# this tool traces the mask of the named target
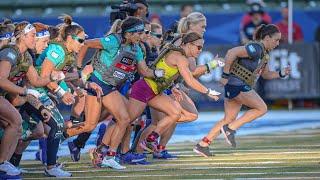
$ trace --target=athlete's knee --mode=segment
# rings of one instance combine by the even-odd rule
[[[262,116],[267,113],[268,108],[266,104],[264,103],[257,108],[259,111],[259,116]]]
[[[191,113],[187,116],[189,117],[189,121],[194,121],[198,119],[198,114],[196,113]]]
[[[128,114],[121,114],[120,116],[116,121],[116,122],[118,126],[126,128],[130,123],[130,118]]]
[[[180,109],[176,108],[178,109],[172,109],[168,114],[168,116],[170,116],[172,120],[176,121],[175,122],[179,120],[181,118],[182,114],[180,113],[182,113]]]
[[[23,121],[20,115],[21,114],[16,114],[18,115],[13,116],[11,121],[9,123],[7,127],[11,128],[9,129],[14,129],[15,133],[16,131],[17,136],[21,136],[22,134],[22,121]]]

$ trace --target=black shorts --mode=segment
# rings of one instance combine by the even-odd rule
[[[240,92],[247,92],[253,89],[250,86],[246,85],[232,85],[228,84],[226,85],[225,86],[225,97],[229,99],[233,99],[234,98],[240,94]]]
[[[111,85],[109,85],[101,81],[93,74],[88,80],[88,81],[93,82],[100,86],[101,87],[103,92],[103,96],[105,96],[111,93],[112,92],[117,90],[117,88]],[[87,89],[88,94],[93,96],[97,96],[96,92],[92,89]]]

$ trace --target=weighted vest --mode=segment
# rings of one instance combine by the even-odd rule
[[[167,44],[163,46],[158,56],[153,62],[150,67],[150,68],[155,70],[156,68],[157,63],[162,59],[171,51],[176,51],[181,52],[185,57],[185,53],[184,51],[181,47],[177,46],[176,46],[172,43],[167,43]],[[161,78],[155,78],[154,81],[156,82],[157,86],[158,92],[161,92],[170,87],[174,84],[174,80],[178,78],[179,77],[179,73],[178,73],[173,76],[167,79],[163,77]]]
[[[137,50],[133,49],[131,50],[133,51],[129,51],[124,48],[124,45],[121,45],[121,39],[120,35],[116,34],[116,36],[118,40],[119,46],[119,50],[112,63],[107,69],[106,65],[102,62],[101,55],[101,50],[96,51],[96,52],[92,58],[91,62],[92,61],[94,69],[102,75],[102,80],[115,87],[122,85],[126,80],[133,77],[137,70],[137,61],[135,55]]]
[[[252,87],[253,87],[260,76],[262,72],[267,64],[269,60],[269,56],[266,51],[263,44],[259,43],[263,49],[263,55],[261,59],[259,59],[260,63],[259,61],[257,68],[253,71],[250,70],[245,67],[238,62],[242,59],[239,58],[235,60],[231,66],[230,71],[231,74],[233,74],[242,80],[247,84]],[[255,43],[257,43],[256,41]]]
[[[2,47],[0,51],[6,48],[8,48],[13,49],[18,56],[16,65],[14,65],[11,69],[8,79],[12,82],[16,84],[18,84],[25,76],[31,64],[32,66],[32,57],[28,51],[27,50],[24,54],[24,56],[22,56],[17,46],[13,45],[6,45]]]
[[[75,58],[75,54],[71,52],[71,53],[67,51],[66,47],[65,46],[62,42],[56,41],[50,41],[49,45],[50,44],[54,44],[59,45],[63,48],[65,55],[65,57],[63,63],[58,65],[56,68],[58,70],[62,71],[67,72],[74,67],[75,67],[75,63],[76,59]]]

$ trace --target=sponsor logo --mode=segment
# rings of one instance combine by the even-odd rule
[[[14,53],[10,52],[8,52],[7,57],[8,57],[13,60],[17,57],[16,56]]]
[[[119,61],[122,63],[128,65],[132,65],[134,61],[132,61],[134,60],[126,57],[124,57]]]
[[[248,47],[249,51],[253,53],[257,51],[256,50],[253,45],[249,45]]]
[[[55,52],[52,52],[51,55],[53,58],[58,58],[59,56],[59,54]]]
[[[113,74],[113,76],[120,79],[124,79],[126,75],[127,74],[117,71],[116,70]]]

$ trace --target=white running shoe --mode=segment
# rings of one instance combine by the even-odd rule
[[[8,161],[4,161],[4,163],[0,165],[0,171],[2,171],[6,173],[7,175],[12,176],[16,176],[20,174],[21,174],[20,170],[19,170],[13,165],[9,162]]]
[[[126,168],[125,166],[121,166],[115,159],[115,158],[106,159],[108,158],[106,157],[105,156],[101,164],[101,167],[109,167],[113,169],[122,170]]]
[[[22,173],[28,173],[29,171],[25,169],[19,167],[15,167]]]
[[[72,174],[68,172],[63,170],[60,166],[56,166],[50,169],[45,168],[45,175],[52,177],[71,177],[72,175]]]

